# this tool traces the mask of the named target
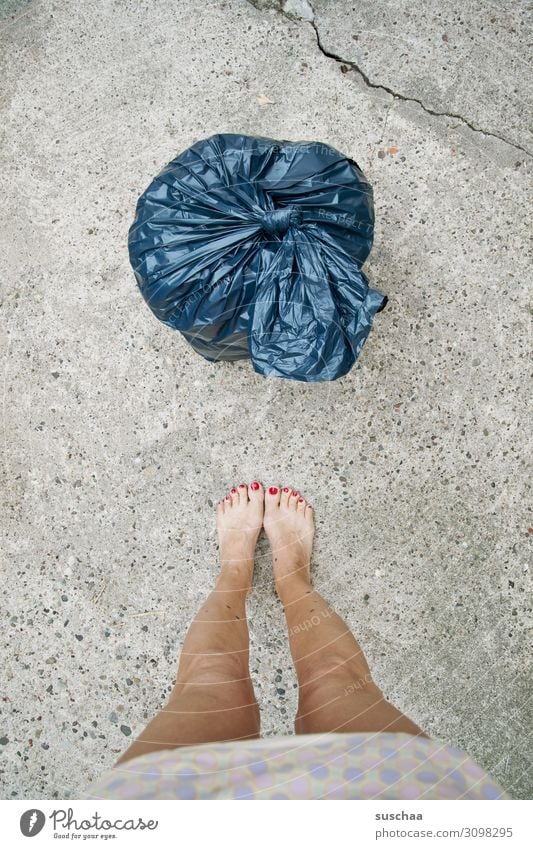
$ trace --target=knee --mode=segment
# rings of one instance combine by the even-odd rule
[[[345,653],[339,652],[333,648],[322,652],[315,660],[309,658],[306,673],[303,679],[306,683],[302,689],[307,689],[311,692],[326,685],[341,689],[365,690],[374,684],[367,664],[362,652],[347,658]]]
[[[235,657],[225,652],[214,652],[207,654],[193,655],[189,656],[189,667],[196,679],[205,679],[206,683],[229,683],[239,676],[242,670],[241,665]]]
[[[327,652],[315,665],[312,675],[300,689],[295,728],[296,733],[317,733],[326,731],[345,730],[346,723],[352,723],[354,715],[361,713],[366,714],[382,699],[382,694],[372,678],[366,663],[361,663],[357,657],[349,659],[335,652]]]
[[[247,661],[241,653],[216,652],[214,653],[182,656],[177,681],[170,695],[171,703],[185,695],[195,703],[206,702],[216,705],[218,709],[227,708],[246,707],[250,715],[259,715],[259,708],[249,674]]]
[[[300,685],[296,726],[297,733],[302,731],[301,726],[305,726],[309,734],[317,721],[320,726],[323,720],[323,712],[337,714],[344,711],[347,703],[356,699],[359,704],[370,705],[380,698],[380,692],[373,680],[365,661],[361,663],[358,656],[347,659],[346,656],[333,651],[323,652],[310,671],[304,685]]]

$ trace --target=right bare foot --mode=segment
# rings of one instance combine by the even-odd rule
[[[295,581],[310,584],[310,563],[314,532],[314,523],[313,510],[298,492],[287,486],[281,488],[272,485],[265,493],[265,509],[263,525],[272,549],[274,578],[277,592],[281,595]]]

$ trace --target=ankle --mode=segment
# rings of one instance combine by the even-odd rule
[[[275,589],[283,605],[295,602],[307,595],[311,593],[313,589],[308,576],[308,568],[304,567],[289,575],[281,576],[275,580]]]
[[[253,566],[253,558],[236,562],[237,561],[221,561],[221,569],[214,589],[222,591],[249,592],[252,586]]]

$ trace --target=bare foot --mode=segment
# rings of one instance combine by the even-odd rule
[[[281,489],[272,485],[265,494],[265,510],[263,524],[272,549],[274,578],[278,594],[282,595],[287,587],[296,581],[301,583],[310,584],[310,563],[314,532],[314,522],[313,509],[298,492],[286,486]]]
[[[216,510],[221,568],[220,578],[229,578],[233,583],[237,578],[240,588],[249,590],[252,583],[254,556],[257,540],[263,522],[264,502],[264,492],[261,485],[254,481],[251,485],[241,484],[235,488],[218,503]]]

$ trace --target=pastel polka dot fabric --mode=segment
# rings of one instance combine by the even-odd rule
[[[430,739],[395,733],[310,735],[202,745],[152,753],[128,761],[110,770],[86,792],[82,798],[95,799],[288,799],[393,799],[502,799],[509,798],[487,773],[460,750]]]

